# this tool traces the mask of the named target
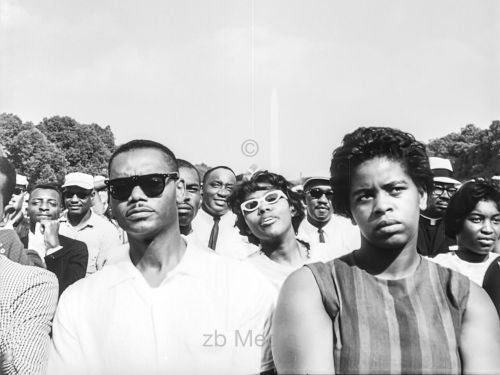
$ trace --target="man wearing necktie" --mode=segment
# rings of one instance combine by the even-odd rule
[[[201,208],[192,223],[192,227],[194,234],[199,240],[217,253],[239,259],[243,259],[253,252],[259,250],[254,246],[249,244],[245,237],[241,236],[235,225],[236,221],[236,216],[230,209],[227,203],[227,199],[231,193],[233,188],[236,183],[236,176],[232,169],[226,166],[217,166],[207,171],[203,177],[202,192],[202,203]]]
[[[321,248],[322,257],[325,261],[342,255],[355,249],[360,246],[360,236],[358,228],[352,224],[349,220],[333,213],[332,205],[331,201],[334,193],[330,185],[328,177],[313,177],[306,180],[303,187],[304,195],[304,201],[307,211],[306,217],[299,226],[298,237],[310,243],[311,246]]]

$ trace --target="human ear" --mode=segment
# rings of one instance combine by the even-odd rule
[[[424,189],[420,188],[418,188],[419,196],[419,207],[421,211],[423,211],[427,209],[428,201],[428,197],[427,193]]]

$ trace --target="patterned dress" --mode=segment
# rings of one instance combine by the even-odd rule
[[[325,308],[333,322],[334,336],[334,358],[336,374],[461,374],[461,362],[459,354],[459,340],[463,316],[469,296],[469,278],[422,258],[416,271],[410,277],[394,280],[382,280],[356,266],[353,252],[327,263],[317,263],[306,265],[313,273],[319,288]]]

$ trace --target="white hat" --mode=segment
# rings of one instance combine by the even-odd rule
[[[429,160],[431,169],[434,176],[434,181],[443,183],[452,184],[460,184],[460,182],[453,178],[453,170],[452,165],[450,160],[438,157],[430,157]]]
[[[92,190],[94,186],[93,177],[89,174],[78,172],[73,172],[75,173],[70,173],[65,176],[65,181],[62,187],[75,186],[88,190]]]
[[[26,186],[28,185],[28,181],[26,176],[18,174],[16,174],[16,185],[21,185]]]
[[[100,190],[106,187],[105,182],[103,182],[107,179],[105,177],[101,175],[98,175],[93,177],[93,186],[95,190]]]
[[[311,185],[315,182],[320,182],[318,183],[323,184],[330,185],[330,179],[326,177],[317,176],[315,177],[311,177],[306,180],[303,185],[304,192],[310,185]]]

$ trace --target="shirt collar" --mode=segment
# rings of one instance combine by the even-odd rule
[[[186,243],[186,251],[179,263],[167,276],[161,283],[160,287],[173,278],[179,275],[197,276],[204,269],[202,256],[200,259],[200,252],[205,252],[210,254],[214,254],[212,252],[204,249],[196,245],[196,241],[193,241],[182,234],[181,237]],[[110,287],[112,287],[129,280],[140,278],[145,281],[141,273],[132,262],[130,258],[129,252],[127,252],[127,256],[123,260],[115,265],[121,271],[116,273],[114,278],[110,283]]]

